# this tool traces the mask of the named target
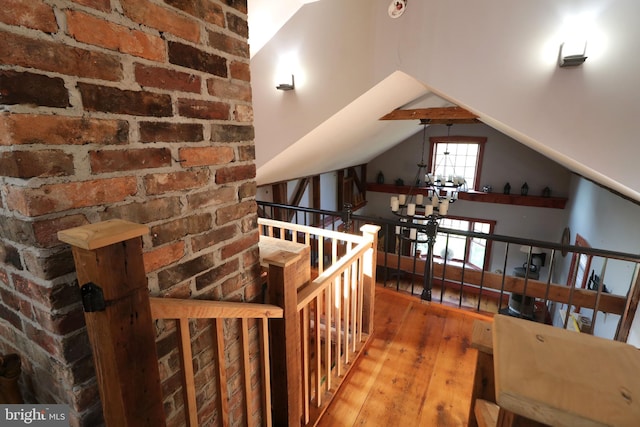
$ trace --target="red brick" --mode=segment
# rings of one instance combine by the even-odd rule
[[[226,58],[213,54],[192,46],[170,41],[168,45],[169,62],[173,64],[215,75],[222,77],[227,77],[227,62]]]
[[[89,151],[89,157],[92,173],[95,174],[120,171],[137,170],[152,168],[166,167],[171,165],[171,154],[169,149],[165,148],[149,148],[145,149],[107,150]]]
[[[27,216],[35,216],[72,209],[91,206],[98,206],[125,200],[129,196],[136,194],[137,190],[136,177],[121,177],[108,179],[44,185],[38,188],[28,188],[7,186],[7,207]]]
[[[199,26],[195,20],[187,18],[173,11],[145,0],[119,0],[122,6],[126,15],[134,21],[156,29],[162,32],[167,32],[195,43],[199,42],[200,36],[200,30]]]
[[[34,313],[32,304],[26,299],[19,296],[19,294],[0,288],[0,294],[2,302],[9,308],[16,313],[20,313],[28,319],[33,319]]]
[[[161,290],[165,290],[171,287],[195,276],[211,268],[216,264],[212,253],[207,253],[196,258],[168,268],[159,272],[158,275],[158,283]]]
[[[209,0],[163,0],[169,5],[182,10],[199,19],[202,19],[207,22],[221,27],[225,27],[225,17],[221,6]]]
[[[11,33],[0,32],[0,63],[7,65],[15,65],[74,76],[92,78],[113,81],[119,81],[123,75],[121,63],[116,56],[64,45],[54,41],[38,40]]]
[[[0,119],[0,146],[28,144],[71,145],[94,144],[120,144],[128,142],[128,125],[127,121],[82,118],[47,115],[13,114],[1,114]]]
[[[177,172],[148,175],[144,177],[144,184],[147,194],[158,194],[173,191],[180,191],[202,187],[209,183],[210,179],[210,172],[206,169],[191,171],[181,171]]]
[[[57,232],[59,231],[84,225],[90,223],[83,214],[77,214],[53,219],[50,219],[34,222],[33,227],[36,240],[40,246],[47,248],[63,244],[57,237]]]
[[[206,248],[210,247],[235,237],[238,232],[235,225],[231,224],[223,227],[218,228],[198,236],[194,236],[192,239],[192,251],[195,253]]]
[[[179,149],[179,155],[181,163],[181,166],[187,168],[197,166],[214,165],[230,163],[234,160],[234,152],[233,147],[225,146],[223,147],[187,147]]]
[[[210,213],[202,213],[178,219],[152,227],[151,232],[152,240],[155,247],[163,244],[180,240],[186,236],[198,234],[210,229],[212,221]]]
[[[220,187],[213,189],[209,189],[205,191],[187,195],[187,199],[189,208],[194,210],[196,209],[214,206],[236,201],[236,192],[234,188],[230,187]]]
[[[216,212],[216,225],[222,225],[227,223],[257,212],[257,206],[255,201],[251,200],[249,201],[245,201],[234,205],[222,207],[218,208]]]
[[[252,145],[247,145],[239,146],[238,149],[238,161],[254,161],[256,157],[255,156],[255,145],[251,144]]]
[[[24,251],[23,256],[26,268],[35,277],[40,278],[45,280],[49,280],[57,278],[73,272],[75,268],[73,257],[71,250],[65,250],[48,255],[42,257],[38,252],[29,251]]]
[[[255,134],[253,126],[239,125],[213,124],[211,127],[211,141],[218,142],[253,142]]]
[[[136,64],[135,69],[135,77],[137,82],[144,87],[153,87],[166,90],[187,92],[200,93],[201,89],[201,79],[198,75],[157,67],[148,66],[141,64]]]
[[[60,150],[40,150],[38,151],[13,151],[0,153],[0,169],[5,177],[6,176],[27,179],[25,178],[42,177],[65,176],[72,175],[74,171],[73,160],[73,156]]]
[[[247,13],[247,0],[227,0],[226,3],[229,7],[233,8],[246,15]]]
[[[247,164],[249,165],[234,166],[223,168],[216,171],[216,175],[215,179],[217,184],[222,184],[234,182],[242,181],[255,178],[256,174],[256,169],[255,164]]]
[[[201,275],[196,278],[196,289],[200,291],[206,288],[222,281],[226,277],[238,272],[240,268],[239,262],[236,258],[220,265],[213,269]]]
[[[46,312],[35,307],[33,307],[35,319],[34,319],[41,328],[55,335],[64,335],[79,330],[85,326],[85,322],[83,310],[79,307],[71,312],[63,314]]]
[[[144,266],[147,273],[160,269],[176,262],[182,258],[185,253],[184,251],[185,245],[184,241],[179,241],[172,244],[158,248],[143,254]]]
[[[212,95],[221,98],[233,100],[238,100],[246,102],[251,102],[252,97],[251,86],[248,84],[243,82],[235,83],[226,79],[212,78],[207,81],[208,92]]]
[[[163,61],[167,55],[164,41],[159,37],[136,30],[131,29],[79,11],[66,11],[68,33],[80,42],[98,46],[155,61]]]
[[[222,289],[222,296],[225,301],[235,301],[242,302],[242,294],[238,292],[242,287],[242,276],[238,274],[234,276],[229,278],[223,282],[220,286]]]
[[[153,199],[146,199],[143,201],[114,206],[108,206],[104,211],[99,214],[101,220],[114,219],[122,219],[141,224],[145,224],[179,216],[181,212],[182,203],[177,195],[172,197],[165,197]]]
[[[238,191],[238,196],[240,200],[242,200],[246,198],[255,197],[257,193],[257,185],[255,181],[245,183],[241,185]]]
[[[229,111],[230,107],[229,104],[222,102],[198,100],[186,99],[178,99],[178,112],[181,116],[201,119],[214,120],[229,120]]]
[[[247,123],[253,123],[253,109],[251,105],[236,104],[235,108],[233,112],[233,116],[235,121]]]
[[[16,290],[27,297],[28,300],[34,301],[44,306],[53,310],[57,310],[65,308],[71,305],[76,304],[80,301],[80,290],[76,285],[65,283],[57,285],[43,286],[35,282],[13,273],[12,278]]]
[[[231,242],[224,247],[221,251],[221,259],[224,260],[234,256],[258,244],[259,240],[259,234],[256,229],[256,231],[237,240]]]
[[[1,319],[9,323],[16,329],[20,331],[23,331],[22,321],[20,317],[16,312],[10,308],[0,303],[0,319]]]
[[[58,77],[49,77],[44,75],[25,72],[17,72],[10,70],[0,70],[0,96],[2,96],[2,103],[8,105],[21,104],[64,108],[69,106],[69,99],[68,92],[64,84],[64,80]]]
[[[0,269],[0,283],[5,284],[3,285],[8,286],[9,284],[8,275],[5,269]]]
[[[37,242],[43,247],[48,248],[63,244],[58,238],[58,231],[65,230],[69,228],[77,227],[90,223],[84,215],[79,214],[75,215],[65,216],[59,218],[49,219],[42,221],[33,222],[33,228]]]
[[[246,40],[241,40],[216,31],[208,31],[209,39],[209,46],[232,55],[243,58],[249,58],[250,54],[249,50],[249,46]]]
[[[27,27],[49,33],[55,33],[58,29],[54,13],[52,7],[38,0],[4,0],[0,12],[0,21],[10,25]]]
[[[203,130],[202,125],[191,123],[178,123],[156,122],[140,122],[140,142],[195,142],[203,140]]]
[[[248,23],[246,19],[235,14],[231,13],[226,13],[227,24],[227,28],[233,32],[241,36],[242,38],[247,39],[248,37]]]
[[[127,114],[141,116],[153,116],[160,117],[172,115],[172,104],[170,95],[139,91],[121,90],[117,88],[93,85],[85,83],[78,83],[83,103],[84,109],[88,111],[98,111],[112,113]]]
[[[111,0],[70,0],[76,3],[82,5],[99,10],[104,11],[111,11]]]
[[[250,82],[250,67],[249,63],[237,61],[232,61],[229,66],[231,78],[245,81]]]

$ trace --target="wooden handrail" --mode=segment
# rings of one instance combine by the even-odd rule
[[[354,243],[361,243],[363,236],[351,234],[330,230],[313,227],[297,224],[288,223],[262,218],[258,218],[258,225],[274,228],[282,228],[287,230],[329,238]],[[285,239],[282,235],[281,238]]]
[[[186,299],[164,298],[150,297],[151,311],[152,319],[188,319],[192,318],[203,319],[226,318],[242,319],[259,318],[282,318],[283,314],[283,309],[275,305],[219,301]]]
[[[563,303],[571,303],[587,308],[594,308],[596,304],[597,291],[585,289],[573,289],[573,295],[570,295],[572,288],[562,285],[538,281],[529,278],[526,289],[527,296]],[[465,269],[464,278],[464,284],[479,286],[482,284],[483,288],[498,291],[502,290],[508,293],[523,293],[525,280],[526,279],[512,276],[506,276],[503,284],[503,275],[495,273]],[[598,309],[602,312],[621,315],[624,311],[627,299],[623,296],[610,294],[601,294]],[[459,283],[462,279],[462,267],[447,265],[446,269],[445,280]],[[414,267],[414,257],[401,256],[400,268],[407,271],[412,271]],[[434,264],[434,280],[440,280],[443,275],[443,264]],[[398,254],[386,253],[388,265],[396,265],[398,258]],[[424,269],[424,260],[415,260],[416,272]],[[378,265],[384,265],[385,252],[378,252]]]

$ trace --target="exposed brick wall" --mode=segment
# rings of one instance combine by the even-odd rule
[[[55,238],[59,230],[117,217],[148,225],[152,232],[144,238],[144,261],[152,294],[242,301],[256,299],[260,294],[255,197],[256,193],[246,0],[4,0],[0,9],[0,265],[0,353],[17,352],[23,356],[22,390],[27,401],[71,405],[71,425],[100,425],[101,410],[70,248]],[[172,322],[157,322],[158,344],[166,414],[170,425],[182,425],[176,330]],[[210,323],[193,322],[194,358],[201,421],[209,424],[218,417],[211,383],[215,376]],[[231,421],[235,426],[244,423],[238,372],[233,368],[229,376]],[[231,341],[223,356],[233,364],[239,356],[236,326],[229,321],[224,332]],[[253,386],[258,391],[257,344],[252,341]],[[260,402],[257,394],[250,399]]]

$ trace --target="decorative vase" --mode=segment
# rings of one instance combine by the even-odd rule
[[[521,194],[522,196],[526,196],[528,193],[528,184],[526,182],[522,185],[521,190]]]
[[[384,176],[382,172],[383,171],[379,171],[378,175],[377,176],[377,184],[384,184]]]
[[[504,187],[503,189],[503,193],[506,195],[509,195],[510,193],[511,187],[509,183],[507,182]]]
[[[543,189],[542,196],[547,198],[551,196],[551,190],[548,186]]]

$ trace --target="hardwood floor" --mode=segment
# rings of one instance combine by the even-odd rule
[[[407,427],[420,426],[437,427],[466,426],[472,389],[477,351],[469,347],[473,321],[477,318],[488,319],[488,317],[424,302],[417,298],[401,294],[379,286],[376,291],[375,332],[365,352],[353,366],[345,383],[325,412],[318,425],[323,427],[348,426],[398,426]]]

